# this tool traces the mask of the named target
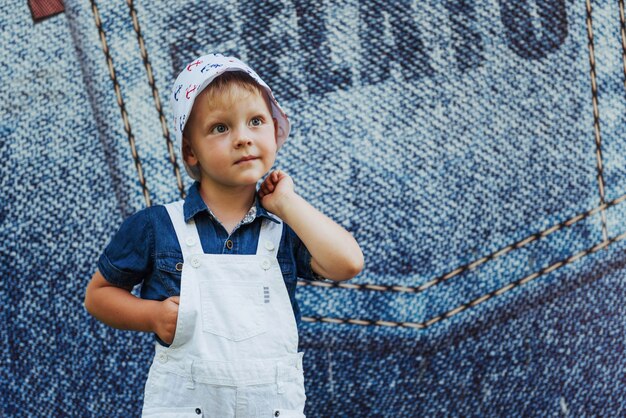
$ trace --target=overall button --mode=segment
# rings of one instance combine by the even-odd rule
[[[183,269],[183,264],[184,263],[181,262],[177,263],[175,267],[177,271],[182,271]]]
[[[226,241],[226,245],[227,249],[231,250],[233,247],[233,243],[230,239]]]
[[[265,270],[268,270],[271,266],[271,261],[268,259],[263,259],[261,263],[261,267]]]
[[[264,245],[266,249],[270,251],[274,250],[275,246],[274,246],[273,242],[269,241],[265,241]]]
[[[190,237],[189,236],[186,240],[186,245],[190,247],[194,246],[196,244],[196,240],[194,238]]]
[[[201,260],[196,256],[192,256],[190,261],[192,266],[192,267],[196,268],[200,267],[201,263]]]

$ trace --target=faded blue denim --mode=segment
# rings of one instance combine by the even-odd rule
[[[308,416],[485,416],[591,417],[624,415],[625,255],[626,207],[621,203],[601,207],[626,193],[626,102],[619,2],[604,2],[576,0],[455,1],[387,2],[373,0],[336,2],[272,1],[157,1],[134,1],[134,9],[167,126],[172,120],[166,97],[174,77],[185,61],[212,50],[240,56],[268,82],[293,122],[292,134],[280,152],[276,165],[292,175],[302,196],[350,230],[362,245],[367,267],[351,284],[384,286],[369,289],[298,286],[297,295],[303,318],[300,331],[305,364]],[[25,3],[0,5],[4,49],[0,67],[2,188],[0,203],[1,315],[0,416],[138,416],[152,348],[152,336],[110,329],[91,318],[82,307],[83,294],[100,254],[124,218],[147,205],[121,114],[126,113],[152,203],[161,204],[181,197],[129,7],[125,2],[96,2],[124,107],[120,107],[90,2],[66,0],[66,12],[34,25]],[[440,277],[453,275],[421,292],[408,292],[386,286],[418,287]],[[442,318],[422,330],[398,323],[428,324],[432,318]],[[321,318],[342,319],[352,323],[323,322]]]

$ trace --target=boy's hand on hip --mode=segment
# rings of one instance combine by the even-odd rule
[[[179,296],[174,296],[160,302],[157,306],[158,306],[154,320],[154,331],[162,341],[170,345],[173,341],[176,329],[179,306]]]
[[[282,210],[286,202],[295,195],[294,188],[294,184],[292,178],[283,171],[279,170],[274,170],[266,177],[259,190],[259,197],[264,208],[280,217],[281,217]]]

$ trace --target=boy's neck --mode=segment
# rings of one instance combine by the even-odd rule
[[[214,187],[201,182],[199,189],[201,197],[213,213],[224,226],[239,222],[245,215],[251,207],[254,202],[256,191],[255,185],[245,186],[238,188],[222,188]]]

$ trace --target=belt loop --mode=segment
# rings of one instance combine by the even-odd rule
[[[189,377],[187,385],[187,389],[193,390],[194,388],[195,390],[195,385],[193,375],[193,360],[189,362],[189,367],[188,374],[189,372]]]
[[[285,392],[284,389],[281,373],[281,366],[279,362],[275,367],[276,367],[276,376],[277,392],[278,394],[282,394]]]

